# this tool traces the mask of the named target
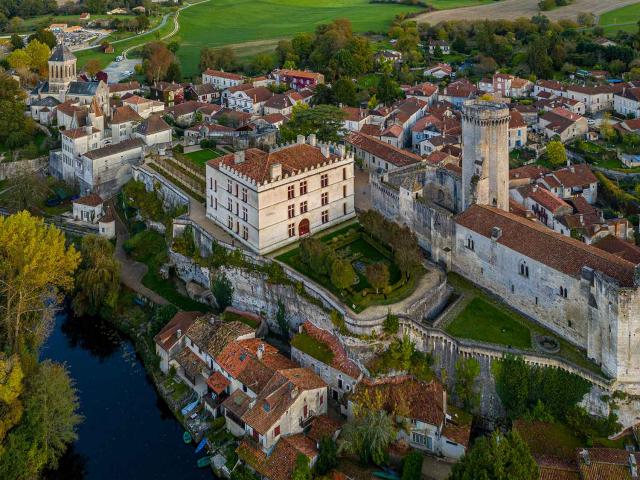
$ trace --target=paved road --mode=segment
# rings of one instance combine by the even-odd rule
[[[134,72],[136,65],[143,61],[140,59],[125,59],[117,63],[116,61],[109,64],[103,71],[108,74],[108,79],[109,83],[117,83],[131,76],[126,74],[126,72]]]
[[[542,13],[551,20],[570,19],[575,20],[579,12],[590,12],[598,17],[603,13],[638,2],[638,0],[575,0],[569,5],[541,13],[538,7],[539,0],[503,0],[477,6],[437,11],[419,15],[416,20],[420,22],[427,22],[434,24],[444,21],[464,20],[501,19],[513,20],[520,17],[529,18],[538,14]]]

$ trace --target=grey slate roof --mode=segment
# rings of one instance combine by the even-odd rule
[[[69,48],[62,44],[58,44],[54,49],[48,61],[55,61],[60,62],[77,59],[76,57],[69,49]]]
[[[106,157],[144,146],[144,142],[139,138],[135,138],[120,142],[116,144],[108,145],[104,147],[86,152],[83,156],[88,158],[94,160]]]
[[[99,84],[99,82],[83,82],[75,81],[70,83],[67,94],[72,95],[91,96],[95,95]]]
[[[60,104],[61,102],[55,98],[50,96],[48,96],[41,99],[38,99],[31,102],[31,106],[46,107],[54,107]]]

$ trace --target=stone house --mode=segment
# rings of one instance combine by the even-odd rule
[[[202,312],[187,312],[179,311],[172,318],[160,331],[154,338],[155,346],[155,350],[160,359],[160,369],[164,374],[168,374],[170,367],[169,361],[184,348],[184,341],[186,337],[183,336],[191,325],[195,322],[198,317],[202,316]]]
[[[299,90],[311,88],[311,89],[320,84],[325,84],[325,79],[323,74],[304,70],[279,69],[272,72],[271,76],[275,81],[276,85],[285,84],[295,90]]]
[[[365,379],[359,383],[354,394],[348,396],[348,418],[353,417],[355,406],[366,396],[380,399],[385,410],[406,426],[408,432],[403,429],[398,430],[397,439],[405,441],[414,448],[451,459],[457,460],[463,456],[468,446],[471,426],[469,422],[451,411],[447,405],[447,394],[441,383],[435,379],[429,382],[419,381],[408,375],[374,379]]]
[[[242,84],[244,81],[244,77],[234,73],[226,72],[222,70],[206,69],[202,74],[202,84],[212,84],[216,89],[221,90]]]
[[[450,46],[448,42],[444,40],[430,39],[428,43],[428,50],[431,55],[435,54],[437,49],[439,48],[442,54],[447,55],[451,52]]]
[[[73,201],[73,219],[83,221],[89,223],[97,223],[104,213],[104,202],[100,195],[93,193],[95,194],[90,194]]]
[[[133,95],[141,91],[141,84],[137,81],[130,81],[132,82],[118,83],[112,83],[108,84],[109,96],[110,98],[117,97],[122,97],[128,94]]]
[[[253,114],[261,115],[263,112],[263,107],[268,100],[274,96],[272,91],[265,87],[253,87],[245,90],[238,90],[227,94],[226,101],[228,108]]]
[[[363,167],[369,170],[373,170],[392,171],[398,168],[408,165],[421,163],[423,158],[411,152],[394,146],[373,137],[355,131],[345,138],[345,142],[353,148],[355,157],[362,161]]]
[[[586,106],[586,112],[591,114],[602,111],[610,110],[614,108],[614,94],[618,91],[618,87],[608,85],[594,86],[567,85],[563,96],[570,99],[581,101]]]
[[[297,347],[295,337],[291,342],[291,357],[303,367],[313,371],[323,379],[329,387],[329,395],[335,401],[341,401],[345,395],[353,391],[363,375],[357,364],[349,358],[339,339],[329,332],[316,326],[312,322],[307,321],[299,327],[301,334],[305,334],[315,341],[327,347],[332,355],[330,363],[326,363],[312,355]]]
[[[549,139],[558,136],[563,143],[582,137],[587,133],[589,128],[587,119],[580,115],[571,112],[563,108],[556,108],[551,111],[547,112],[540,116],[538,126],[539,130]]]
[[[542,186],[537,184],[529,184],[510,190],[510,196],[518,203],[533,213],[540,223],[563,234],[568,233],[567,228],[558,220],[562,217],[573,213],[573,207],[559,197]]]
[[[172,127],[159,115],[151,115],[146,119],[136,128],[134,136],[142,140],[147,147],[158,145],[164,146],[172,144]]]
[[[453,73],[453,68],[448,64],[443,63],[439,63],[426,69],[422,74],[426,77],[432,77],[440,80],[447,77],[451,77]]]
[[[112,140],[114,143],[118,143],[123,140],[131,138],[136,129],[144,120],[139,114],[128,105],[114,108],[111,117],[111,130]]]
[[[509,133],[509,150],[525,147],[527,143],[527,124],[520,112],[514,109],[510,110]]]
[[[640,118],[640,87],[636,87],[632,88],[626,88],[614,95],[614,103],[613,107],[616,112],[621,115],[633,118]]]
[[[147,118],[154,113],[161,113],[165,111],[165,106],[163,102],[147,99],[137,95],[133,95],[122,99],[123,105],[131,108],[143,118]]]
[[[301,237],[318,232],[355,216],[354,203],[354,159],[343,146],[316,145],[315,136],[311,135],[306,144],[304,136],[299,136],[297,143],[273,148],[269,153],[253,148],[208,161],[206,169],[207,216],[238,240],[260,255],[296,241]]]
[[[578,195],[583,196],[589,204],[593,204],[597,201],[598,185],[598,181],[596,177],[589,166],[585,164],[569,164],[568,166],[547,174],[537,181],[542,184],[548,189],[563,199],[568,199]]]

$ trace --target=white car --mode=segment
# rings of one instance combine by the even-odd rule
[[[594,126],[596,125],[596,121],[597,120],[589,118],[591,119],[588,119],[588,125],[590,126]]]

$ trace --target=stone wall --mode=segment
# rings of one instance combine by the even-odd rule
[[[15,176],[21,173],[35,171],[40,169],[47,165],[48,157],[40,157],[40,158],[29,160],[22,160],[13,162],[9,161],[4,162],[0,162],[0,180],[4,180]]]
[[[172,208],[177,206],[184,205],[189,206],[190,202],[189,197],[181,190],[175,186],[161,175],[156,172],[142,166],[134,166],[132,169],[132,176],[136,181],[140,181],[144,183],[147,191],[151,191],[159,187],[159,192],[164,202],[166,207]]]

